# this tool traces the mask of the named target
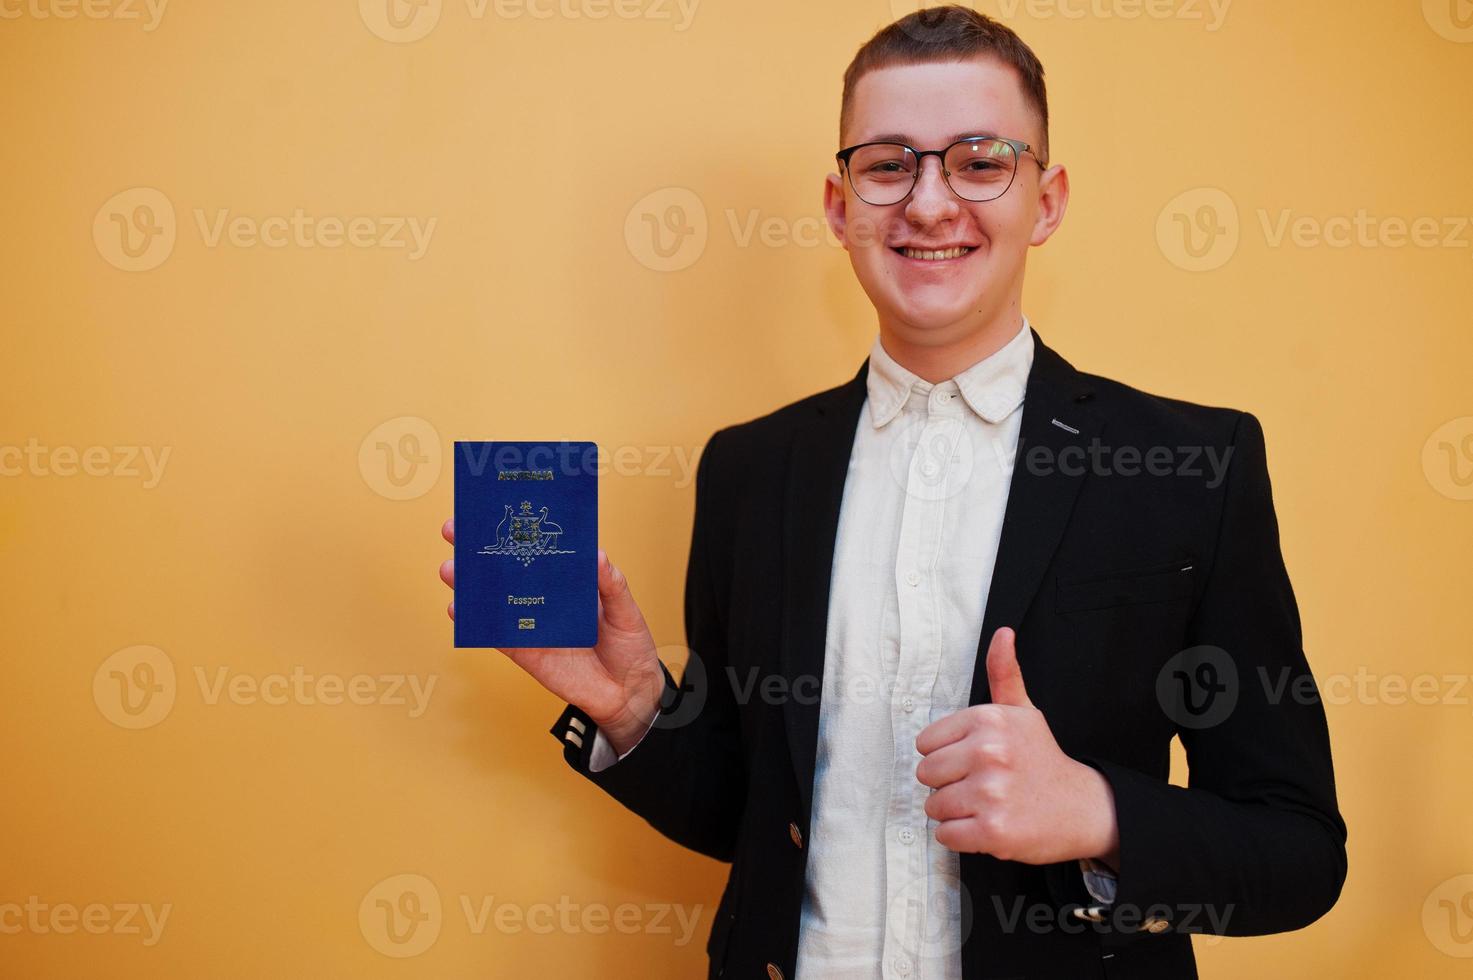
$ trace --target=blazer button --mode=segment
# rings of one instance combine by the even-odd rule
[[[770,980],[783,980],[784,975],[778,966],[772,963],[768,963],[766,969],[767,974]]]
[[[803,845],[803,841],[801,831],[795,822],[790,822],[789,828],[790,838],[795,846],[801,849]]]
[[[1143,922],[1141,928],[1146,931],[1153,934],[1159,934],[1169,928],[1169,923],[1165,920],[1158,918],[1149,918]]]

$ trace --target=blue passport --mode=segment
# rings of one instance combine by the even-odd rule
[[[455,441],[454,470],[455,560],[455,648],[593,647],[597,640],[597,447],[593,442]]]

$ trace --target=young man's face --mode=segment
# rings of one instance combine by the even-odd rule
[[[1045,174],[1032,153],[1019,155],[1015,180],[1003,196],[980,204],[962,199],[943,180],[938,157],[926,157],[912,194],[899,203],[879,207],[862,201],[842,174],[828,175],[824,205],[833,232],[849,252],[856,275],[879,314],[881,325],[907,342],[930,346],[962,342],[1019,312],[1027,248],[1045,242],[1062,219],[1068,194],[1067,174],[1058,166]],[[1028,106],[1015,71],[993,58],[961,62],[896,66],[870,71],[856,83],[842,145],[896,138],[918,150],[943,149],[960,136],[992,135],[1019,140],[1039,149],[1042,122]],[[958,247],[970,250],[959,257],[940,259],[908,258],[904,249],[943,250]]]

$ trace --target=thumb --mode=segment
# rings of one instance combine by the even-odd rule
[[[626,577],[608,558],[604,550],[598,549],[597,585],[604,618],[614,628],[625,630],[637,630],[643,628],[643,616],[631,594]]]
[[[995,632],[988,649],[986,664],[992,703],[1025,707],[1033,707],[1027,694],[1023,678],[1016,654],[1015,633],[1011,628],[1002,627]]]

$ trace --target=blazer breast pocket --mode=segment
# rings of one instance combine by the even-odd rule
[[[1061,613],[1109,608],[1118,606],[1179,601],[1187,599],[1192,595],[1195,584],[1195,558],[1188,557],[1081,577],[1060,576],[1056,582],[1056,610]]]

